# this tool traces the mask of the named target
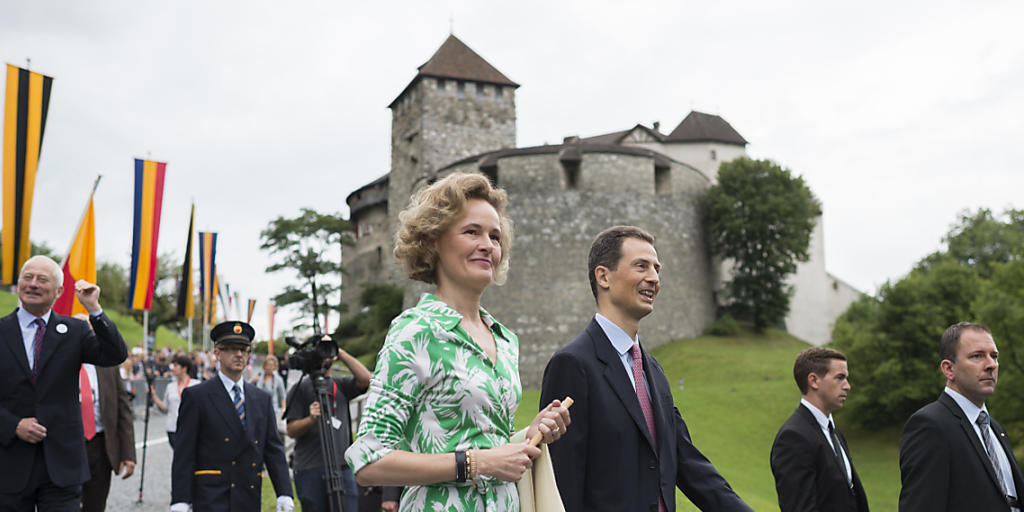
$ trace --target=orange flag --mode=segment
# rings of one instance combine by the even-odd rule
[[[75,236],[62,264],[63,276],[63,291],[53,306],[54,311],[59,314],[71,316],[75,314],[88,312],[75,296],[74,284],[78,279],[83,279],[91,283],[95,283],[97,270],[95,258],[95,228],[93,202],[94,193],[99,181],[98,176]]]

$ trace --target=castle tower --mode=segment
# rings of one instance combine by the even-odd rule
[[[498,149],[515,147],[516,131],[515,90],[518,86],[457,38],[451,34],[428,61],[418,68],[418,73],[389,106],[392,112],[392,163],[389,184],[389,212],[394,220],[406,205],[420,178],[430,176],[434,171],[466,157]]]

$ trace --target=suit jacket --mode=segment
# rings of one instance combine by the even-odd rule
[[[850,461],[853,483],[852,492],[848,484],[844,469],[838,462],[832,447],[811,411],[801,404],[779,430],[773,444],[770,458],[772,471],[775,479],[780,508],[782,512],[868,512],[868,506],[864,490],[853,464],[853,460],[844,437],[837,431],[840,442]]]
[[[96,372],[99,391],[100,417],[104,430],[104,443],[109,462],[116,473],[121,462],[126,461],[135,462],[136,458],[133,419],[133,415],[129,396],[118,367],[97,367]]]
[[[18,422],[23,418],[33,417],[48,430],[41,444],[50,480],[58,487],[79,485],[89,479],[79,398],[79,373],[82,362],[102,366],[115,366],[127,359],[127,348],[115,325],[103,314],[89,319],[93,329],[84,321],[51,312],[44,335],[38,370],[38,377],[34,384],[16,314],[12,313],[0,319],[0,459],[6,467],[19,468],[0,480],[0,493],[18,493],[26,487],[34,463],[36,446],[21,440],[15,433]]]
[[[244,383],[246,425],[242,425],[232,400],[219,377],[215,377],[197,385],[186,388],[182,393],[177,426],[172,466],[172,504],[181,502],[192,503],[192,511],[260,511],[262,485],[262,467],[266,466],[278,496],[291,496],[291,481],[269,394],[250,384]]]
[[[937,400],[915,412],[905,425],[899,443],[902,487],[899,499],[899,511],[955,511],[974,510],[990,512],[1010,510],[983,445],[970,421],[953,398],[943,391]],[[1005,430],[994,418],[990,424],[1010,462],[1012,477],[1018,493],[1024,492],[1024,481]]]
[[[544,373],[541,404],[570,395],[575,401],[571,411],[572,423],[565,435],[550,446],[557,484],[567,512],[657,510],[658,496],[662,497],[668,510],[675,510],[675,487],[681,489],[692,502],[703,510],[730,511],[751,511],[725,480],[692,443],[685,423],[674,405],[669,385],[663,370],[654,358],[643,352],[643,366],[649,386],[658,439],[656,452],[634,389],[616,351],[596,320],[592,320],[582,333],[553,355]]]

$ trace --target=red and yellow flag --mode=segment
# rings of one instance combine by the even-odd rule
[[[16,284],[21,265],[30,257],[31,246],[29,238],[29,229],[36,175],[46,121],[53,78],[8,64],[4,107],[3,148],[2,168],[3,178],[3,219],[0,240],[2,251],[0,270],[0,280],[4,284]]]
[[[82,279],[95,284],[97,277],[97,270],[95,258],[95,227],[93,201],[95,190],[95,185],[90,196],[89,201],[72,243],[62,264],[63,276],[63,291],[54,304],[53,309],[59,314],[70,316],[79,313],[87,313],[85,307],[80,303],[75,294],[74,285],[77,280]]]

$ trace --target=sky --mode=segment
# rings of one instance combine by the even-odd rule
[[[0,3],[0,60],[55,77],[36,185],[30,237],[63,253],[69,245],[96,174],[104,175],[96,195],[97,259],[128,265],[131,250],[133,157],[168,162],[158,250],[183,258],[190,203],[196,202],[198,230],[219,232],[217,264],[222,281],[257,303],[256,330],[267,330],[267,301],[295,278],[287,273],[265,274],[272,257],[259,249],[259,233],[276,216],[296,217],[302,207],[347,215],[346,195],[390,170],[390,113],[386,108],[451,32],[520,86],[516,93],[518,146],[557,143],[569,135],[591,136],[658,121],[666,134],[692,110],[719,114],[749,141],[748,155],[774,160],[804,178],[823,205],[827,270],[868,294],[906,274],[917,260],[942,247],[942,238],[963,210],[1021,208],[1024,185],[1024,38],[1019,36],[1022,2],[867,1],[841,5],[808,1],[582,1],[501,3],[472,1],[360,2],[310,1],[41,1]],[[294,313],[278,314],[276,332],[292,324]]]

